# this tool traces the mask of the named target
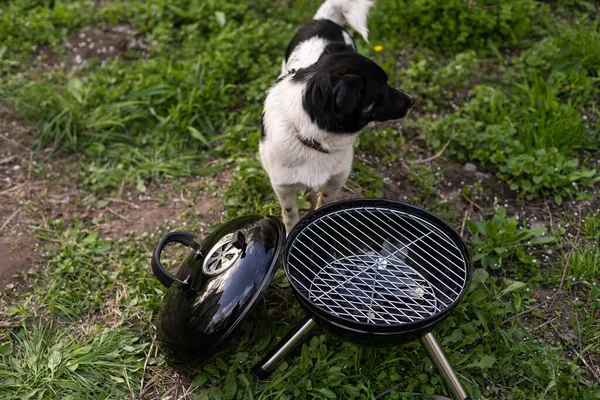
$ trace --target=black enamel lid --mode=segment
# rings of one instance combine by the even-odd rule
[[[168,363],[175,367],[192,367],[206,360],[214,354],[240,324],[256,302],[264,293],[272,280],[283,250],[285,241],[285,230],[280,220],[274,217],[253,217],[237,218],[222,225],[200,243],[194,241],[192,234],[181,232],[171,232],[162,239],[152,255],[152,268],[155,275],[168,289],[163,299],[158,319],[157,332],[162,351]],[[174,276],[166,272],[160,263],[160,254],[166,244],[171,242],[181,243],[193,249]]]

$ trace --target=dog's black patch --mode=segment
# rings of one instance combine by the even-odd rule
[[[318,62],[306,68],[298,70],[293,79],[297,82],[303,82],[307,85],[303,101],[303,107],[310,117],[320,128],[329,132],[341,134],[347,133],[351,134],[359,131],[371,121],[384,121],[398,119],[404,117],[414,104],[414,100],[406,94],[390,87],[387,83],[387,75],[376,63],[354,51],[349,51],[337,43],[329,51],[320,58]]]
[[[312,20],[301,27],[299,29],[290,42],[286,50],[285,59],[287,61],[295,48],[301,43],[315,36],[318,36],[330,42],[339,42],[344,43],[344,37],[342,33],[346,31],[339,25],[330,20],[324,19],[318,19],[316,20]]]
[[[266,138],[265,128],[264,123],[264,111],[262,112],[261,121],[261,128],[260,141],[263,142]]]

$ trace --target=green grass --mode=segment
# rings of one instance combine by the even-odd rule
[[[576,277],[580,280],[593,281],[600,275],[600,248],[597,242],[596,244],[588,246],[575,250],[571,259],[571,267],[572,275]]]
[[[138,398],[143,381],[147,398],[162,398],[177,385],[191,388],[187,399],[378,399],[416,399],[447,393],[443,383],[418,343],[379,349],[356,346],[318,328],[278,369],[270,380],[257,382],[248,371],[304,314],[280,269],[264,299],[236,337],[211,360],[177,382],[156,347],[154,322],[165,290],[150,273],[149,254],[166,230],[210,231],[223,221],[247,214],[280,215],[279,206],[256,154],[264,93],[276,77],[284,49],[299,23],[311,17],[321,1],[145,0],[137,2],[41,1],[2,2],[0,17],[0,96],[14,106],[24,125],[34,128],[34,155],[48,148],[54,163],[79,166],[64,179],[80,194],[81,206],[57,219],[48,208],[39,210],[34,233],[45,249],[44,267],[23,275],[21,285],[10,285],[0,298],[0,398],[117,399]],[[417,107],[406,121],[367,127],[360,137],[348,190],[367,197],[390,197],[420,205],[440,215],[465,236],[475,260],[474,280],[460,305],[435,333],[468,390],[478,399],[599,399],[600,387],[588,365],[600,359],[600,313],[598,178],[600,131],[600,33],[592,2],[579,0],[501,2],[503,6],[489,9],[461,7],[462,1],[392,0],[377,2],[370,23],[370,44],[357,38],[358,48],[384,68],[393,84],[416,96]],[[35,57],[40,46],[47,46],[60,60],[70,57],[60,43],[85,26],[129,24],[151,45],[146,55],[130,51],[125,59],[94,62],[75,72],[42,69]],[[98,233],[105,219],[83,217],[87,210],[104,210],[106,199],[127,193],[149,195],[165,204],[186,196],[179,216],[187,225],[154,227],[147,233],[109,238]],[[54,185],[45,175],[55,171],[54,164],[39,162],[32,170],[41,187]],[[200,206],[212,195],[218,196],[220,215],[208,221]],[[192,182],[218,170],[226,172],[200,188]],[[310,209],[310,192],[298,192],[300,209]],[[475,163],[479,172],[467,173],[460,163]],[[445,151],[428,162],[418,161],[435,155],[447,144]],[[181,258],[171,256],[167,264],[176,265]]]
[[[138,372],[142,369],[144,359],[143,350],[149,343],[139,343],[139,338],[127,332],[95,329],[91,332],[74,335],[68,328],[34,322],[30,329],[18,329],[3,341],[0,353],[0,362],[3,367],[0,371],[0,387],[3,399],[44,399],[49,398],[74,399],[101,399],[118,398],[130,395],[131,386],[138,388],[140,381]]]
[[[594,117],[600,86],[597,58],[599,45],[598,21],[577,20],[575,26],[560,25],[550,32],[550,36],[532,47],[516,59],[515,68],[504,74],[512,78],[512,83],[506,83],[506,78],[490,80],[487,84],[474,87],[470,92],[470,100],[456,111],[439,120],[431,121],[425,120],[423,124],[426,140],[439,149],[450,139],[449,153],[461,160],[475,159],[486,169],[495,173],[522,196],[530,199],[542,193],[555,196],[560,204],[563,197],[570,197],[576,194],[581,186],[591,185],[598,177],[596,169],[589,162],[589,155],[585,150],[597,150],[600,136],[600,125],[587,121]]]

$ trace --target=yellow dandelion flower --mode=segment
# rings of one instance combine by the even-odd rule
[[[573,83],[571,83],[570,86],[573,90],[574,89],[576,85]]]
[[[381,52],[383,50],[383,46],[381,45],[376,45],[375,47],[374,45],[374,50],[377,52]]]

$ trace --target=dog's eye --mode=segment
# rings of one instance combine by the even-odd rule
[[[375,104],[375,102],[373,102],[362,110],[362,113],[366,115],[367,114],[372,110]]]

